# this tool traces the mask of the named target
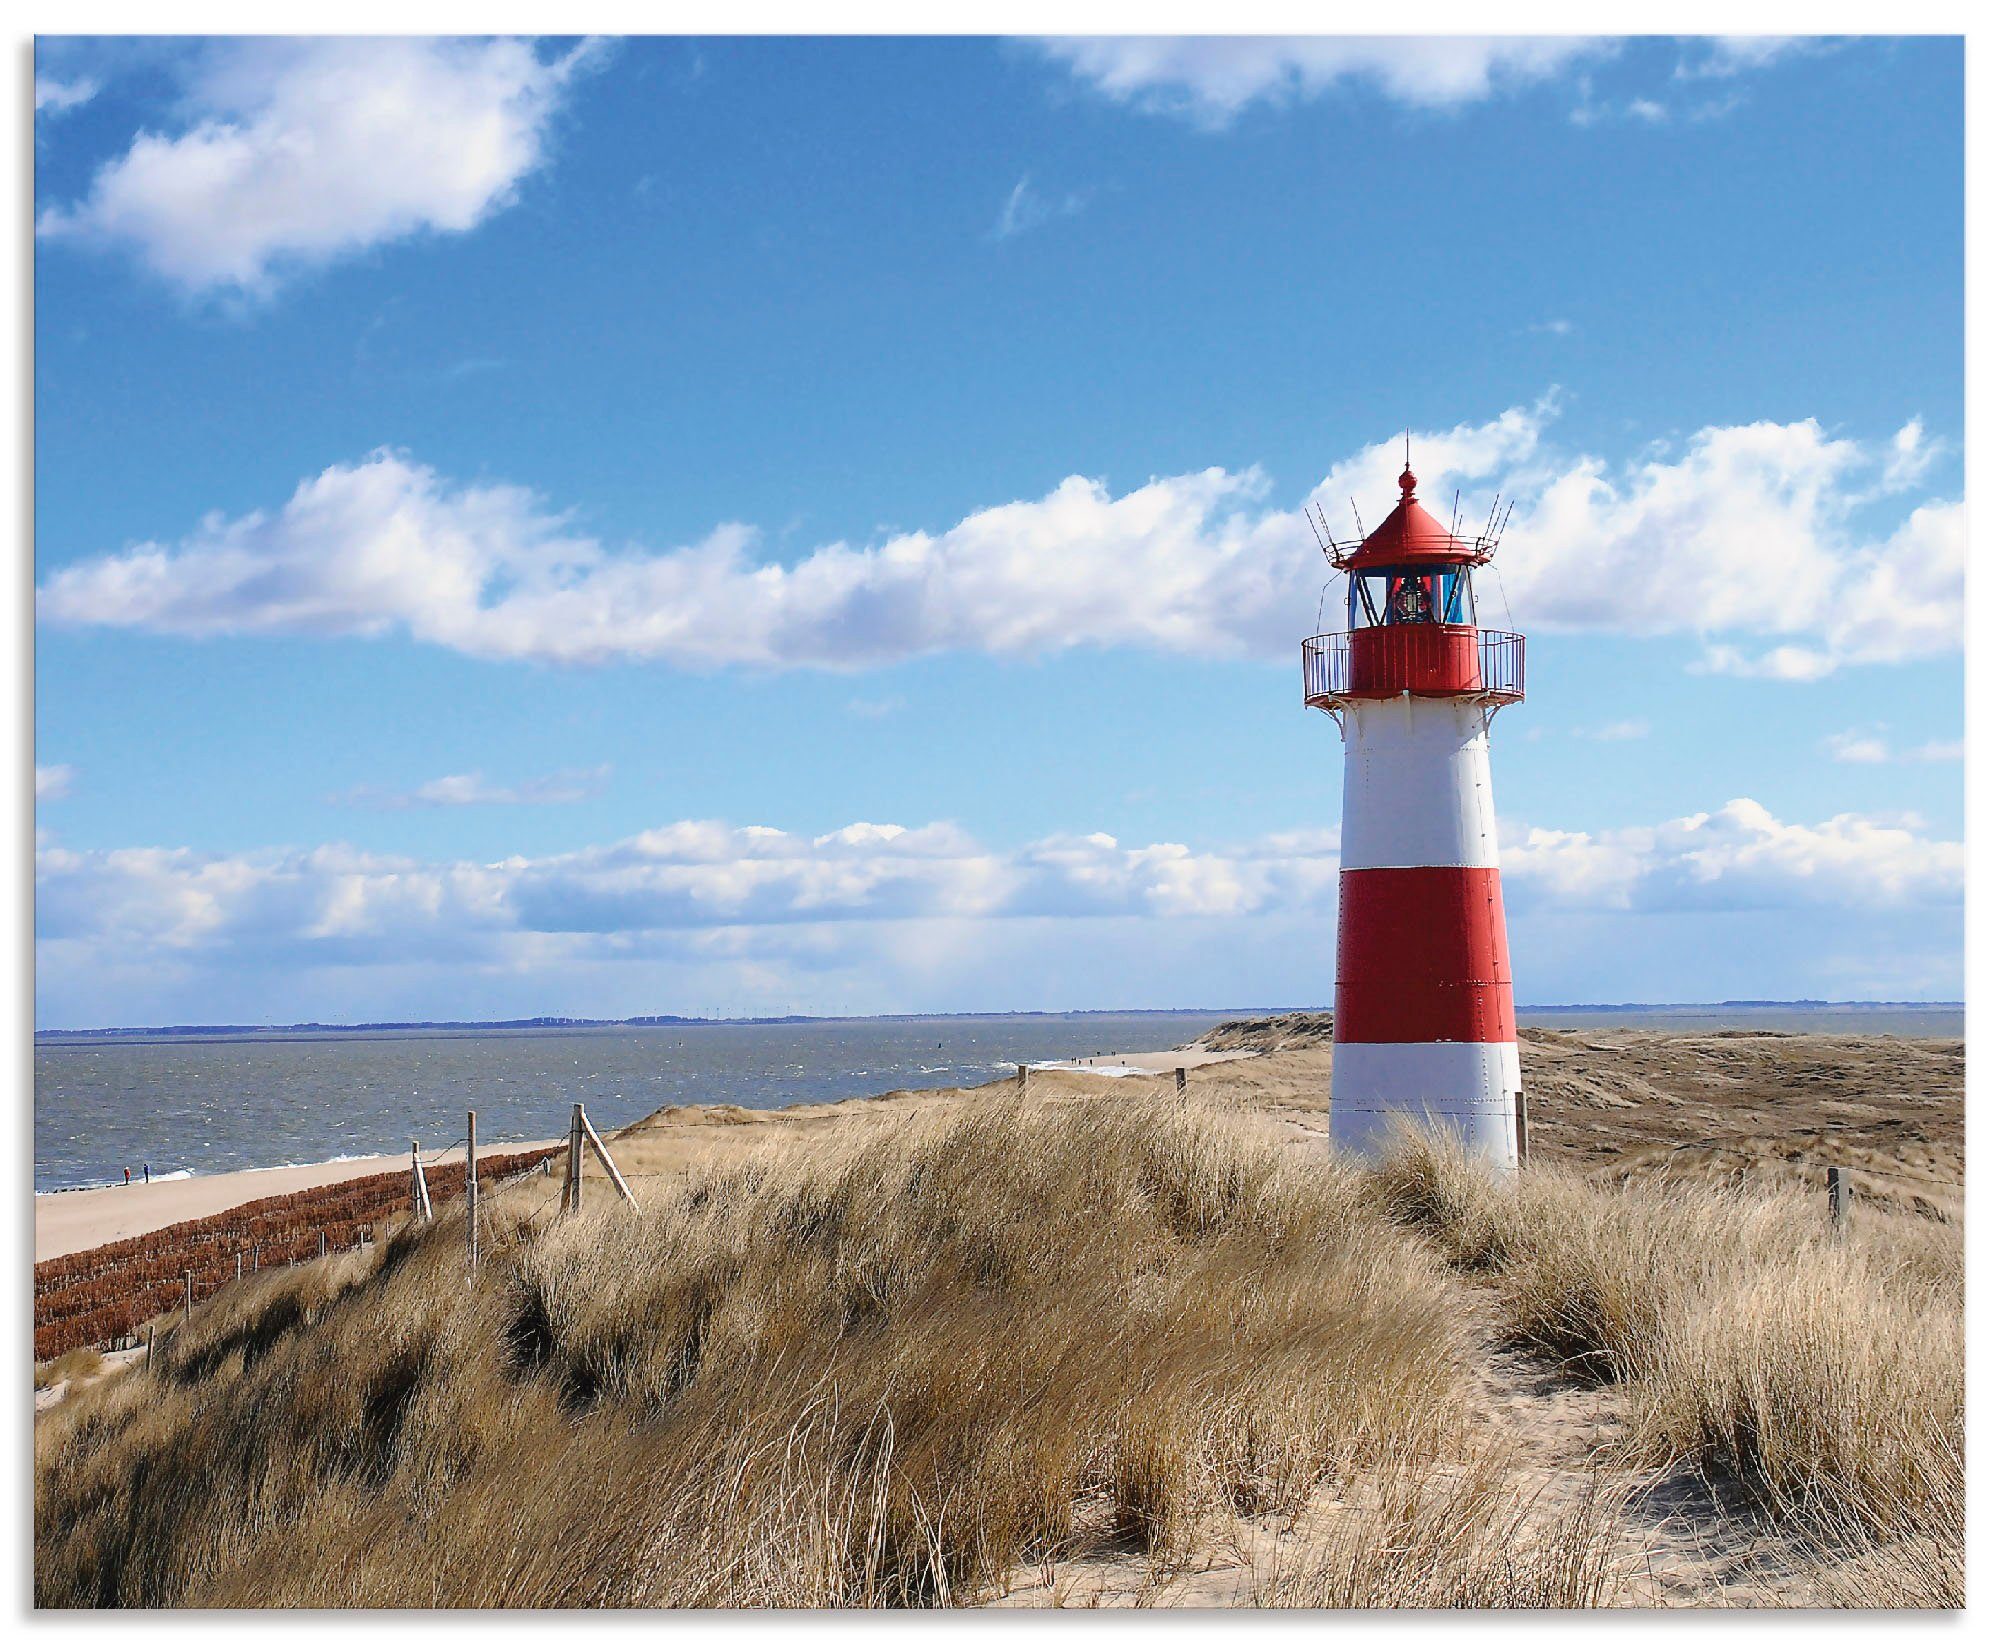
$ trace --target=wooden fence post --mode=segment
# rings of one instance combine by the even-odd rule
[[[146,1352],[145,1365],[148,1370],[152,1369],[154,1348],[155,1325],[149,1323],[146,1344]]]
[[[1528,1154],[1528,1130],[1525,1105],[1525,1087],[1515,1092],[1515,1119],[1517,1154],[1517,1167],[1526,1163]]]
[[[193,1274],[191,1269],[185,1269],[184,1274],[184,1319],[191,1316],[193,1296]]]
[[[319,1257],[323,1259],[326,1253],[326,1234],[324,1229],[320,1229],[318,1236],[318,1247]]]
[[[1178,1066],[1175,1070],[1175,1090],[1177,1098],[1184,1102],[1187,1094],[1187,1068]]]
[[[235,1255],[235,1275],[236,1281],[240,1282],[243,1275],[243,1260],[242,1253],[239,1249]]]
[[[567,1171],[563,1204],[564,1212],[580,1211],[582,1204],[581,1178],[584,1111],[582,1103],[573,1103],[567,1153]]]
[[[476,1273],[479,1251],[477,1209],[478,1192],[476,1146],[476,1111],[467,1110],[467,1177],[466,1192],[469,1262],[471,1270]]]
[[[1029,1070],[1027,1064],[1016,1063],[1016,1079],[1015,1079],[1017,1094],[1025,1095]]]
[[[619,1193],[627,1204],[636,1209],[636,1199],[618,1169],[610,1154],[579,1103],[575,1109],[576,1115],[594,1152]]]
[[[433,1220],[433,1210],[417,1142],[413,1139],[411,1146],[412,1170],[412,1213],[427,1222]]]
[[[1848,1225],[1851,1202],[1849,1171],[1846,1167],[1828,1166],[1826,1175],[1831,1227],[1837,1233],[1844,1233]]]
[[[261,1243],[253,1243],[252,1250],[252,1267],[253,1273],[261,1268]]]

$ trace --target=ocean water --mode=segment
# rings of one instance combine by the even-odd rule
[[[971,1086],[1003,1076],[1015,1063],[1174,1048],[1218,1023],[1258,1011],[844,1020],[796,1024],[390,1032],[342,1034],[43,1040],[36,1045],[34,1182],[37,1192],[119,1180],[123,1169],[203,1174],[398,1152],[417,1139],[428,1155],[463,1140],[465,1110],[477,1108],[481,1141],[542,1141],[565,1133],[570,1102],[582,1100],[599,1130],[614,1128],[669,1104],[730,1103],[761,1109],[866,1096],[897,1088]],[[1962,1036],[1963,1011],[1685,1008],[1644,1011],[1520,1011],[1522,1025],[1703,1031],[1727,1029]]]
[[[1242,1013],[1150,1013],[1064,1016],[871,1019],[791,1024],[486,1030],[37,1041],[35,1063],[35,1189],[41,1191],[120,1180],[123,1168],[208,1173],[399,1152],[416,1139],[429,1153],[463,1139],[466,1109],[478,1110],[480,1141],[543,1140],[566,1133],[570,1103],[581,1100],[601,1132],[670,1104],[732,1103],[755,1109],[840,1100],[899,1088],[971,1086],[1005,1076],[1016,1063],[1173,1048]]]

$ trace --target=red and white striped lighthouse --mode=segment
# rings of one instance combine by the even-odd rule
[[[1458,1129],[1470,1148],[1511,1169],[1526,1149],[1521,1076],[1500,878],[1487,734],[1494,712],[1523,695],[1523,638],[1479,628],[1471,579],[1498,546],[1497,504],[1482,533],[1466,539],[1434,518],[1415,499],[1417,480],[1405,463],[1398,506],[1374,532],[1340,543],[1316,521],[1329,562],[1348,575],[1348,629],[1305,640],[1305,701],[1337,719],[1345,758],[1330,1136],[1334,1148],[1375,1154],[1398,1114]]]

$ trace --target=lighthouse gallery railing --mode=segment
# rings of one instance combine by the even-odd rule
[[[1304,700],[1307,706],[1328,709],[1357,694],[1354,688],[1352,633],[1344,631],[1313,636],[1303,641]],[[1515,633],[1482,629],[1477,631],[1478,678],[1476,687],[1465,693],[1503,702],[1521,699],[1525,690],[1524,637]]]

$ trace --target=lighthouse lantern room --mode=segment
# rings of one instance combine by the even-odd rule
[[[1522,636],[1479,627],[1473,573],[1492,558],[1506,521],[1496,504],[1478,535],[1439,523],[1416,499],[1417,480],[1406,461],[1397,507],[1375,531],[1353,541],[1335,541],[1322,515],[1312,522],[1329,562],[1347,577],[1347,628],[1304,641],[1305,702],[1337,720],[1345,748],[1330,1135],[1336,1150],[1379,1154],[1400,1117],[1456,1130],[1473,1151],[1510,1170],[1525,1153],[1525,1120],[1489,761],[1489,728],[1494,712],[1523,696]]]

